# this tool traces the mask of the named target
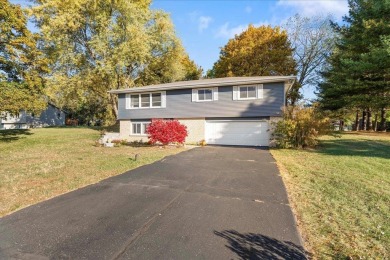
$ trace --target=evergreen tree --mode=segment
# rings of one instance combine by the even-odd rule
[[[380,129],[384,130],[385,124],[385,112],[390,106],[390,53],[389,49],[390,25],[390,5],[388,0],[349,0],[350,7],[349,16],[343,18],[347,25],[340,26],[336,24],[333,24],[335,30],[339,35],[339,40],[333,54],[329,60],[330,66],[322,73],[325,79],[323,83],[319,85],[319,100],[323,109],[336,110],[336,109],[347,108],[362,111],[362,128],[370,131],[371,125],[372,111],[380,111],[381,115],[381,120]]]

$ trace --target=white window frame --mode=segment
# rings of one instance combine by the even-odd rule
[[[263,99],[263,84],[258,84],[254,85],[247,85],[237,86],[233,86],[233,100],[243,100],[241,101],[250,100]],[[249,87],[255,87],[255,97],[243,98],[240,97],[240,89],[243,88],[247,88]]]
[[[197,90],[197,101],[200,102],[206,102],[213,101],[213,88],[200,88],[195,90]],[[210,90],[211,92],[211,99],[200,100],[199,97],[199,91],[201,90],[205,91],[206,90]]]
[[[126,94],[126,109],[144,109],[161,108],[165,108],[166,106],[166,92],[164,91],[160,91],[158,92],[154,92],[136,93],[132,93]],[[153,106],[152,98],[152,94],[160,94],[161,96],[161,105],[159,106]],[[147,94],[149,95],[149,106],[147,107],[141,107],[141,95],[144,95]],[[132,107],[131,98],[131,96],[138,96],[138,103],[139,107]]]
[[[192,89],[192,102],[206,102],[217,101],[218,99],[218,87],[209,87],[205,88],[196,88]],[[212,98],[210,101],[209,99],[205,100],[199,100],[199,90],[211,90],[212,92]]]
[[[131,122],[131,135],[142,136],[147,136],[146,129],[146,125],[150,124],[152,122],[145,121],[141,121],[143,122]],[[139,124],[141,125],[140,130],[141,128],[141,133],[134,133],[134,125],[136,125]]]

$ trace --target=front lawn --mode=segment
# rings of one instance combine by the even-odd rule
[[[276,159],[289,193],[290,200],[298,219],[298,223],[308,249],[313,252],[315,258],[360,259],[390,259],[390,134],[349,134],[343,134],[341,138],[326,137],[322,139],[320,147],[313,150],[306,150],[274,149],[270,151]]]
[[[99,181],[145,164],[148,164],[161,159],[166,156],[181,152],[182,148],[141,147],[137,148],[126,146],[115,148],[106,148],[92,146],[99,137],[99,131],[86,128],[44,128],[42,129],[20,130],[6,130],[0,131],[0,216],[4,215],[21,208]],[[140,160],[134,161],[134,154],[140,154]]]

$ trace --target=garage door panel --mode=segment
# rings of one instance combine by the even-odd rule
[[[264,146],[268,146],[269,141],[268,122],[250,121],[223,121],[225,122],[217,121],[206,121],[206,142],[210,144],[233,145],[245,145]]]

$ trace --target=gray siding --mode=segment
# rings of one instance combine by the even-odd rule
[[[229,86],[223,87],[218,87],[218,100],[207,102],[192,102],[192,89],[170,90],[166,90],[166,108],[134,109],[126,109],[125,94],[119,94],[119,99],[118,104],[119,112],[118,119],[138,119],[161,118],[194,118],[217,117],[257,117],[280,116],[282,108],[284,104],[284,83],[272,83],[268,84],[264,84],[263,91],[263,98],[254,100],[233,100],[233,87]]]

